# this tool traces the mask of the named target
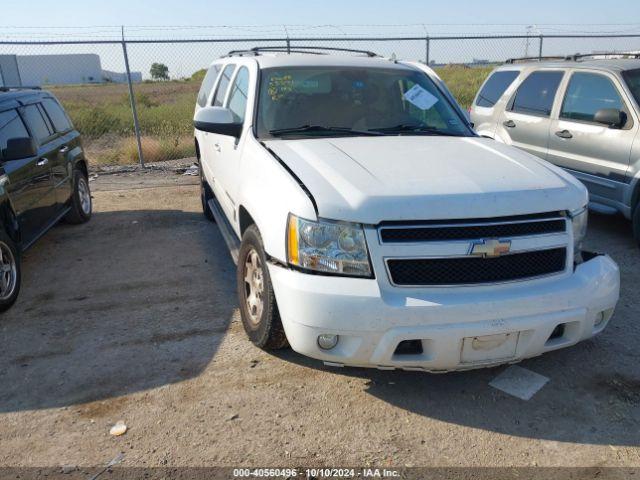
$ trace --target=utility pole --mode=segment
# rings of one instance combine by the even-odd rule
[[[532,25],[530,25],[526,27],[526,37],[527,35],[525,46],[525,50],[524,57],[527,58],[529,57],[530,39],[532,32],[533,34],[533,29],[536,28]]]
[[[138,152],[140,165],[143,167],[145,166],[141,142],[141,136],[137,112],[136,104],[132,82],[127,49],[124,33],[124,27],[123,25],[121,30],[122,34],[122,45],[129,92],[130,102],[132,112]]]

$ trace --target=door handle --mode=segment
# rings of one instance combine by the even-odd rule
[[[69,150],[69,148],[66,144],[59,149],[59,153],[61,153],[63,154],[68,152]]]
[[[38,166],[44,166],[48,164],[49,160],[46,158],[40,158],[38,162],[35,164]]]
[[[561,138],[567,139],[571,139],[573,136],[570,131],[566,130],[563,130],[555,132],[555,135]]]
[[[504,122],[503,121],[503,125],[508,128],[515,128],[516,126],[515,122],[512,120],[508,120]]]
[[[219,144],[217,142],[215,145],[214,143],[214,148],[217,152],[221,152],[221,148]]]

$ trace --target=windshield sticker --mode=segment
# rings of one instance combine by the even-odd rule
[[[418,84],[416,84],[404,94],[403,98],[417,107],[422,110],[427,110],[434,106],[438,101],[438,99]]]
[[[272,100],[273,101],[277,101],[281,99],[288,93],[292,92],[294,87],[293,79],[291,75],[284,75],[282,76],[272,76],[269,80],[268,93]]]

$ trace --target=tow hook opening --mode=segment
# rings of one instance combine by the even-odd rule
[[[394,355],[421,355],[423,352],[423,346],[421,340],[402,340],[397,346],[394,352]]]
[[[575,254],[574,264],[574,268],[579,265],[583,263],[587,262],[599,256],[603,255],[602,253],[583,250],[581,250],[576,256]]]
[[[567,322],[556,325],[549,336],[545,344],[546,347],[557,347],[578,341],[580,335],[581,329],[579,321],[574,321],[572,322]]]

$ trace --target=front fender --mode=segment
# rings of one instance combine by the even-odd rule
[[[238,200],[238,208],[242,207],[249,213],[261,234],[265,250],[268,255],[282,262],[286,262],[286,245],[285,241],[288,215],[292,213],[305,218],[316,219],[316,212],[310,199],[301,187],[273,153],[269,151],[255,139],[248,139],[243,156],[241,168],[241,181]],[[238,221],[234,226],[239,237],[241,237],[240,225]]]

